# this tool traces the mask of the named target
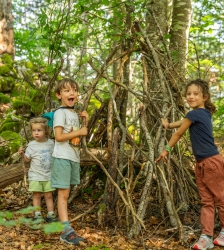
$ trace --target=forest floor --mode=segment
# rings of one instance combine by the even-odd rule
[[[85,238],[85,242],[78,246],[72,246],[59,241],[60,233],[45,233],[39,229],[32,229],[28,226],[24,225],[7,227],[3,226],[0,226],[0,250],[25,250],[40,249],[63,250],[73,249],[82,250],[152,250],[169,249],[182,250],[191,249],[191,247],[198,238],[200,234],[200,229],[196,232],[189,233],[186,237],[184,246],[178,242],[175,230],[169,229],[164,226],[164,224],[158,221],[153,217],[145,219],[146,230],[142,231],[140,236],[135,238],[129,239],[125,230],[121,227],[100,227],[97,223],[97,210],[95,209],[71,224],[78,234]],[[0,190],[0,201],[1,211],[9,211],[13,212],[14,219],[20,215],[15,215],[14,211],[17,211],[31,204],[31,196],[26,187],[22,187],[20,194],[18,196],[19,182]],[[69,218],[75,218],[78,214],[82,214],[90,208],[95,203],[85,195],[69,204]],[[200,228],[199,215],[200,210],[195,213],[188,213],[187,211],[184,215],[185,220],[190,220],[195,222],[198,226]],[[216,142],[219,148],[220,153],[224,156],[224,147],[223,138],[217,138]],[[214,234],[215,238],[219,233],[220,228],[216,227]],[[224,247],[215,246],[214,250],[224,250]],[[31,218],[33,218],[31,214],[25,216]]]

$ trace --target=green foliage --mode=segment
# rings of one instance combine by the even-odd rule
[[[40,224],[41,221],[39,220],[35,220],[34,222],[32,218],[18,217],[18,215],[26,215],[34,212],[36,208],[34,207],[28,206],[30,207],[24,208],[22,209],[13,213],[8,211],[2,212],[0,212],[0,225],[6,226],[9,227],[23,224],[28,226],[31,228],[40,229],[44,231],[46,233],[50,233],[61,232],[63,228],[63,225],[59,222],[55,222],[48,224]],[[16,214],[18,219],[14,219],[13,221],[14,214]]]
[[[9,121],[8,119],[8,121],[4,120],[2,125],[0,127],[0,133],[3,133],[1,132],[9,130],[11,131],[19,133],[22,125],[21,122],[22,121],[17,122],[13,121]]]
[[[19,133],[21,128],[22,124],[21,118],[15,115],[10,113],[11,114],[8,114],[1,124],[0,127],[0,133],[7,130],[9,131],[10,130],[14,132],[15,132]]]
[[[9,97],[6,95],[2,93],[0,93],[0,103],[4,103],[5,104],[10,103],[11,100],[10,97]]]
[[[1,57],[1,59],[4,64],[11,65],[13,64],[13,60],[11,55],[7,54],[3,54]]]
[[[83,193],[91,194],[92,192],[92,187],[91,186],[86,188],[84,190],[84,188],[80,191]]]
[[[55,232],[53,233],[60,232],[63,230],[63,225],[59,222],[51,222],[53,223],[45,224],[43,228],[43,229],[45,233],[50,233]]]
[[[37,116],[39,116],[41,114],[44,102],[44,97],[42,93],[40,92],[36,92],[31,99],[31,109],[33,113]]]
[[[193,0],[193,16],[191,25],[190,30],[190,37],[189,50],[188,61],[191,66],[188,71],[191,78],[201,77],[202,78],[209,78],[209,67],[217,65],[223,65],[223,57],[220,52],[223,50],[223,30],[224,26],[222,24],[224,20],[224,16],[219,14],[223,13],[222,12],[223,7],[221,2],[216,2],[209,0]],[[205,63],[203,66],[203,60],[211,61],[206,65]],[[219,68],[219,74],[222,75],[222,68],[217,67]],[[191,73],[193,69],[193,74]],[[207,67],[207,71],[205,70]]]
[[[13,67],[13,61],[11,55],[5,54],[3,54],[0,58],[1,65],[0,66],[0,76],[10,76],[14,78],[18,78],[17,72],[16,71]]]
[[[29,115],[31,112],[31,106],[30,101],[29,101],[26,100],[22,101],[18,99],[17,99],[13,101],[13,107],[16,111],[17,116],[18,115],[25,116],[29,116]]]
[[[107,247],[103,244],[102,244],[98,246],[87,247],[86,250],[109,250],[111,249]]]
[[[26,68],[33,69],[33,63],[31,62],[25,62],[25,64]]]
[[[1,76],[0,74],[0,92],[7,92],[11,91],[14,87],[15,85],[15,81],[13,77],[9,76]]]
[[[104,211],[106,211],[106,204],[105,203],[101,203],[100,205],[99,203],[99,210],[103,212]]]
[[[224,100],[223,98],[221,99],[216,102],[215,103],[218,108],[216,112],[214,113],[213,118],[213,127],[215,136],[222,136],[220,135],[224,134]]]
[[[49,247],[51,245],[48,243],[43,243],[45,244],[40,244],[33,246],[33,249],[43,249],[41,248],[45,249],[45,247]]]
[[[14,153],[18,151],[19,147],[20,147],[21,137],[20,135],[14,132],[10,131],[3,131],[0,135],[6,142],[0,147],[0,162],[3,163],[6,159],[8,157]]]
[[[27,101],[22,101],[18,99],[14,101],[13,102],[13,108],[16,109],[20,109],[21,108],[22,110],[23,106],[29,106],[29,102]]]
[[[10,71],[10,70],[7,65],[1,65],[0,68],[0,75],[9,75]]]

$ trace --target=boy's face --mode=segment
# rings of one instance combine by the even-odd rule
[[[71,107],[75,105],[73,104],[77,101],[78,97],[78,91],[76,87],[71,87],[71,85],[70,84],[66,84],[64,88],[60,91],[60,94],[56,93],[56,97],[60,100],[61,100],[61,102],[62,106],[66,106]]]

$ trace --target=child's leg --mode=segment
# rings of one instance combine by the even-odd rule
[[[33,206],[36,207],[41,207],[41,199],[42,193],[40,192],[33,192]],[[40,209],[38,210],[34,210],[36,211],[40,211]]]
[[[215,209],[214,202],[214,197],[213,195],[207,186],[204,180],[205,171],[207,171],[203,168],[206,166],[202,163],[197,164],[195,169],[196,181],[199,192],[200,198],[201,196],[201,201],[202,205],[200,218],[202,229],[202,234],[205,234],[209,236],[213,236],[214,224]]]
[[[196,179],[203,206],[201,212],[202,233],[212,236],[213,234],[214,227],[215,205],[219,208],[219,216],[222,228],[224,225],[224,172],[223,159],[220,155],[216,155],[202,160],[196,167]]]
[[[45,195],[44,196],[48,212],[54,212],[54,206],[52,192],[47,192],[43,194]]]
[[[215,204],[216,205],[218,209],[219,219],[220,219],[221,231],[219,235],[214,239],[214,243],[215,245],[224,246],[224,161],[221,155],[215,155],[217,156],[213,156],[211,160],[210,165],[213,166],[214,170],[216,174],[216,179],[213,183],[213,186],[211,182],[212,189],[213,188]]]
[[[70,189],[60,189],[59,187],[58,192],[58,204],[57,202],[58,208],[58,212],[60,220],[62,223],[68,221],[68,199],[70,191]]]
[[[222,156],[221,155],[217,155],[212,157],[212,164],[215,165],[217,174],[216,180],[214,182],[212,186],[214,189],[214,193],[215,205],[217,206],[218,210],[219,217],[221,226],[221,228],[224,228],[224,160]]]
[[[64,228],[63,232],[60,237],[60,240],[69,244],[78,245],[80,241],[84,241],[84,239],[76,234],[73,228],[70,227],[70,224],[68,220],[68,200],[70,189],[58,189],[58,212],[60,220],[62,223],[64,227]]]
[[[49,192],[45,192],[44,195],[45,199],[48,212],[46,219],[46,222],[50,223],[53,222],[57,222],[58,220],[55,215],[54,212],[54,208],[53,195],[51,191]]]

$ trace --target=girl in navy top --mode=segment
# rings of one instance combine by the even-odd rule
[[[216,110],[215,106],[211,103],[209,88],[208,83],[200,79],[197,79],[190,82],[186,87],[186,100],[192,110],[188,112],[183,120],[177,121],[172,123],[168,123],[167,119],[162,119],[163,126],[167,129],[179,128],[172,136],[165,148],[156,161],[159,162],[160,160],[167,161],[167,156],[171,149],[179,140],[187,129],[189,128],[190,132],[190,138],[192,145],[194,155],[196,159],[195,174],[202,205],[201,214],[201,221],[202,231],[199,240],[193,245],[193,249],[199,249],[204,250],[213,248],[215,244],[220,246],[224,246],[224,162],[223,158],[219,153],[214,141],[212,133],[212,115]],[[219,216],[221,227],[221,231],[218,237],[213,241],[214,220],[215,214],[215,205],[218,209]]]

